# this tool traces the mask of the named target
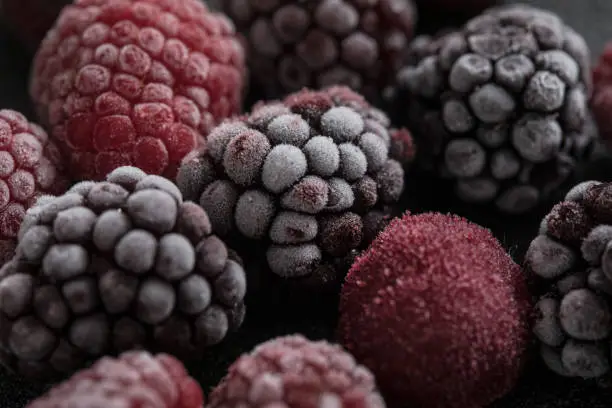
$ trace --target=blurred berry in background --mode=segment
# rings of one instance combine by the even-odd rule
[[[291,2],[275,0],[211,0],[211,4],[226,12],[246,39],[248,46],[249,68],[252,74],[254,85],[259,86],[265,97],[281,97],[304,87],[319,88],[334,85],[347,85],[373,101],[379,96],[382,88],[391,80],[405,54],[406,48],[414,33],[417,18],[412,0],[317,0],[305,2]]]

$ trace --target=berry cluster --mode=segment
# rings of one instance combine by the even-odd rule
[[[0,343],[3,364],[30,377],[53,377],[55,373],[68,373],[94,357],[138,347],[160,350],[183,356],[197,356],[205,347],[219,343],[228,332],[241,326],[245,310],[243,302],[246,289],[246,277],[239,260],[231,260],[226,245],[212,233],[208,217],[201,207],[183,200],[176,186],[160,176],[147,175],[137,168],[121,167],[110,173],[106,182],[82,182],[75,185],[64,195],[43,200],[29,210],[19,231],[19,243],[16,256],[0,270],[0,317],[2,324]]]
[[[13,110],[0,110],[0,365],[32,381],[66,378],[26,408],[379,408],[403,406],[426,408],[482,408],[510,392],[524,367],[531,333],[538,340],[542,359],[552,371],[564,376],[610,380],[612,371],[612,184],[590,181],[577,185],[545,218],[527,252],[523,271],[488,230],[459,216],[436,213],[397,216],[414,204],[407,190],[420,173],[408,173],[412,162],[452,186],[457,197],[475,204],[490,204],[496,216],[530,211],[558,192],[592,151],[595,121],[605,141],[612,133],[612,45],[607,47],[592,74],[586,41],[554,13],[523,4],[492,7],[453,30],[415,37],[416,11],[412,0],[50,0],[0,0],[0,16],[25,43],[39,46],[32,65],[30,93],[44,130]],[[185,371],[184,362],[202,363],[209,354],[225,359],[219,346],[233,331],[244,330],[247,300],[252,327],[281,316],[262,306],[268,297],[289,310],[294,297],[310,313],[319,302],[336,328],[338,345],[292,333],[265,341],[235,361],[205,402],[202,386]],[[416,0],[421,10],[475,13],[496,2],[491,0]],[[246,91],[265,98],[247,109],[242,106]]]

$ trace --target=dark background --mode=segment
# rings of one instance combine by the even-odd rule
[[[313,339],[324,338],[333,339],[334,311],[327,308],[327,313],[314,313],[304,316],[281,315],[271,311],[257,319],[248,317],[240,333],[229,338],[221,345],[212,349],[203,361],[193,362],[190,368],[192,373],[201,383],[206,392],[219,381],[228,365],[241,353],[249,350],[258,343],[279,335],[300,332]],[[588,382],[564,379],[551,374],[534,359],[528,365],[521,380],[513,392],[493,405],[492,408],[612,408],[612,391]],[[442,192],[436,192],[426,180],[415,181],[408,177],[406,200],[403,207],[415,212],[430,210],[458,213],[490,228],[519,263],[531,239],[535,236],[540,219],[550,209],[552,202],[547,204],[533,215],[511,218],[472,210],[443,196]],[[583,35],[590,46],[594,62],[608,39],[612,39],[612,0],[526,0],[522,3],[528,3],[555,11],[563,17],[565,21]],[[27,93],[27,85],[30,56],[4,28],[0,27],[0,108],[9,108],[21,111],[30,118],[34,118]],[[21,408],[31,399],[43,392],[44,387],[28,384],[0,370],[0,408]],[[612,180],[612,157],[599,153],[593,161],[581,168],[572,183],[582,179]],[[431,29],[431,15],[426,14],[421,29]],[[435,193],[425,197],[423,185]],[[458,15],[454,15],[446,21],[456,20]]]

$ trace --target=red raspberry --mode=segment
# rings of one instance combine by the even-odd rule
[[[594,89],[593,95],[591,101],[591,106],[594,117],[597,123],[601,139],[609,145],[612,143],[612,121],[610,117],[610,112],[612,108],[612,40],[605,47],[597,63],[593,69],[592,77],[593,81]]]
[[[113,408],[202,408],[204,401],[202,390],[196,381],[190,377],[181,363],[172,356],[164,354],[152,355],[144,351],[132,351],[121,354],[118,358],[105,357],[99,360],[91,367],[77,373],[65,382],[54,387],[46,394],[29,404],[26,408],[65,408],[69,407],[90,408],[104,407]]]
[[[54,27],[46,36],[35,58],[30,92],[41,118],[50,126],[52,136],[58,139],[69,155],[71,170],[76,178],[100,180],[113,169],[125,165],[136,166],[148,173],[173,177],[182,158],[203,142],[203,138],[215,124],[238,111],[241,104],[244,72],[244,51],[229,20],[219,14],[212,13],[199,0],[77,0],[63,10]]]
[[[13,255],[16,244],[16,240],[20,225],[26,211],[39,196],[47,194],[61,194],[67,186],[67,181],[63,174],[63,163],[60,151],[54,143],[48,140],[46,132],[38,125],[28,122],[25,116],[18,112],[10,110],[0,110],[0,265],[9,260]]]

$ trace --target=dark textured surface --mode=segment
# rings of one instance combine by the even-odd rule
[[[331,337],[333,321],[325,322],[321,317],[297,318],[290,316],[267,315],[264,320],[256,320],[254,316],[248,317],[242,332],[224,344],[210,351],[204,361],[193,364],[193,373],[202,383],[206,391],[218,381],[227,367],[237,355],[252,348],[255,344],[281,334],[301,332],[313,339]],[[594,384],[560,378],[548,373],[536,363],[526,368],[525,374],[515,390],[492,408],[609,408],[612,392],[598,388]],[[530,240],[535,236],[540,218],[551,208],[550,204],[538,214],[516,218],[504,218],[469,210],[469,206],[457,206],[441,197],[428,197],[407,203],[412,211],[436,210],[457,212],[493,229],[494,233],[519,261]],[[612,2],[608,0],[532,0],[524,2],[548,8],[558,12],[565,20],[585,37],[590,46],[595,60],[607,39],[612,39]],[[0,107],[20,110],[27,115],[32,115],[27,95],[28,56],[0,29]],[[28,399],[38,394],[43,388],[27,384],[1,372],[0,377],[0,408],[22,408]],[[612,158],[602,157],[581,170],[581,179],[612,180]],[[414,198],[424,185],[431,192],[433,184],[424,181],[410,184],[407,196]]]

